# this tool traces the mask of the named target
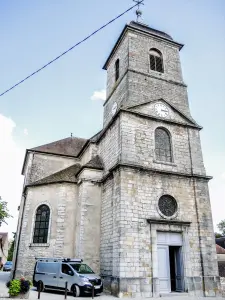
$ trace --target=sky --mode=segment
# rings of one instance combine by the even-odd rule
[[[103,114],[103,104],[105,96],[106,73],[102,68],[108,55],[125,24],[135,19],[134,9],[47,68],[0,98],[0,196],[6,201],[13,218],[8,220],[8,225],[1,226],[1,231],[16,231],[18,211],[21,195],[23,180],[21,172],[25,149],[68,137],[72,132],[74,136],[89,138],[102,128]],[[194,119],[204,128],[201,132],[201,137],[204,160],[207,174],[214,177],[209,184],[214,224],[216,230],[216,225],[221,219],[225,219],[224,211],[225,205],[225,137],[223,131],[225,127],[225,55],[225,20],[224,16],[225,0],[145,0],[145,5],[142,9],[144,22],[154,28],[167,32],[177,41],[186,45],[180,52],[184,80],[187,85],[191,112]],[[1,93],[63,52],[92,32],[134,4],[131,0],[88,0],[84,1],[68,0],[11,1],[3,0],[0,3],[0,93]]]

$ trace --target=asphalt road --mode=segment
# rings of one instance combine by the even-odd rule
[[[10,273],[11,272],[5,272],[1,271],[0,274],[0,284],[4,284],[8,281]]]

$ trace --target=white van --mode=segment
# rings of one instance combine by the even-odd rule
[[[95,295],[101,293],[103,290],[103,284],[101,278],[96,274],[93,271],[88,265],[84,264],[82,259],[78,259],[46,258],[36,258],[36,262],[34,270],[33,281],[33,285],[38,289],[45,290],[43,289],[65,290],[65,286],[67,281],[67,288],[68,292],[72,292],[73,296],[76,297],[80,296],[82,294],[91,294],[94,286],[94,291]]]

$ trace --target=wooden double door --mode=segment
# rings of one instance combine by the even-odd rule
[[[158,247],[157,245],[158,253],[158,270],[159,286],[160,293],[181,292],[184,290],[183,264],[182,245],[182,237],[180,233],[176,233],[158,232]]]

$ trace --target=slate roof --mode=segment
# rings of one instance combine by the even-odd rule
[[[101,158],[97,155],[91,159],[88,163],[83,166],[83,167],[92,168],[99,169],[103,170],[104,168]]]
[[[77,181],[75,175],[79,170],[81,168],[80,164],[74,164],[74,165],[50,175],[44,178],[33,183],[31,184],[34,185],[39,185],[52,183],[61,182],[67,182],[76,183]]]
[[[152,28],[147,25],[133,21],[131,21],[129,25],[132,27],[145,31],[148,33],[156,35],[169,40],[173,41],[173,38],[169,35],[166,33],[162,31],[160,31],[156,29]]]
[[[82,149],[88,140],[86,139],[74,137],[69,137],[64,139],[47,144],[30,149],[32,151],[38,151],[48,153],[64,155],[77,157],[79,153]]]

